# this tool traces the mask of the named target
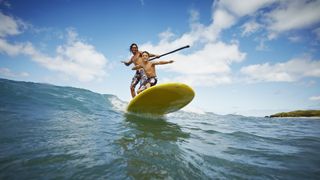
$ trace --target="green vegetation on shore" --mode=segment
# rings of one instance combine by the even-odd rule
[[[297,117],[320,117],[320,110],[296,110],[298,111],[285,112],[277,113],[270,116],[269,117]]]

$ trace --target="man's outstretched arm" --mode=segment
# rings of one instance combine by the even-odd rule
[[[140,65],[136,65],[138,66],[133,67],[132,70],[137,70],[143,67]]]
[[[129,62],[123,61],[120,62],[123,63],[127,66],[128,66],[134,62],[131,60],[127,61]]]

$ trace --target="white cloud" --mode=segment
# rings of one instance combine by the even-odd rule
[[[11,78],[16,77],[28,77],[29,75],[29,73],[25,72],[14,72],[8,68],[0,68],[0,75],[2,76]]]
[[[157,66],[161,69],[179,74],[174,80],[198,86],[213,86],[219,84],[226,84],[231,82],[231,78],[230,75],[231,71],[230,64],[240,62],[245,58],[246,54],[241,52],[240,51],[237,43],[230,44],[226,44],[222,42],[217,42],[215,43],[207,43],[200,49],[188,54],[183,54],[179,53],[173,54],[164,59],[171,59],[175,61],[174,63],[167,65],[161,66]],[[164,49],[161,44],[154,46],[150,44],[145,44],[141,46],[141,49],[147,50],[153,52],[158,49]]]
[[[188,45],[192,46],[196,44],[202,43],[203,44],[217,41],[219,34],[222,30],[231,26],[235,23],[236,18],[225,9],[225,7],[220,7],[217,2],[213,4],[212,20],[211,24],[207,25],[208,26],[199,23],[199,12],[195,10],[190,10],[190,20],[189,18],[190,26],[190,31],[185,33],[178,37],[168,29],[160,34],[160,42],[156,45],[152,45],[151,43],[147,43],[143,44],[143,48],[152,50],[154,52],[165,52],[188,44]],[[173,37],[177,37],[174,40]]]
[[[200,43],[204,44],[209,43],[213,43],[217,41],[219,37],[222,30],[229,28],[235,24],[242,16],[250,15],[258,10],[267,6],[277,1],[275,0],[262,0],[260,1],[250,0],[242,2],[238,1],[227,0],[223,1],[214,1],[212,9],[212,22],[208,25],[201,24],[198,20],[199,18],[199,12],[195,10],[190,10],[190,24],[191,30],[183,34],[177,38],[169,29],[160,34],[165,37],[160,37],[160,41],[157,46],[150,43],[145,43],[143,47],[151,50],[154,52],[165,52],[183,46],[187,44],[191,46],[196,45]],[[245,31],[244,33],[251,33],[257,30],[262,27],[262,26],[257,23],[251,22],[251,24],[244,25]],[[176,37],[174,40],[173,37]]]
[[[1,26],[0,27],[0,38],[3,37],[5,37],[9,35],[16,35],[21,33],[20,27],[21,29],[20,21],[13,18],[9,16],[5,15],[0,11],[0,22]]]
[[[265,15],[266,20],[267,19],[268,26],[267,26],[270,32],[277,33],[283,32],[295,29],[299,29],[308,27],[316,23],[320,22],[320,0],[313,1],[307,0],[284,0],[279,3],[278,7]]]
[[[216,9],[213,15],[214,23],[213,21],[212,27],[217,28],[219,30],[225,29],[228,28],[234,24],[236,20],[236,17],[229,13],[227,10],[223,9]]]
[[[86,82],[90,81],[99,80],[103,79],[106,75],[105,68],[106,70],[107,60],[105,56],[95,50],[94,46],[93,46],[82,41],[77,38],[77,34],[73,31],[68,31],[68,41],[66,44],[58,46],[56,50],[56,56],[52,57],[36,52],[31,54],[32,59],[38,62],[45,67],[51,70],[58,71],[68,75],[76,78],[80,81]]]
[[[320,60],[312,60],[308,59],[293,59],[289,61],[282,63],[278,63],[271,65],[268,63],[252,65],[241,68],[241,73],[247,76],[248,80],[251,82],[260,82],[264,81],[271,82],[291,82],[296,81],[305,77],[320,77]]]
[[[232,26],[241,18],[245,16],[255,16],[255,13],[259,10],[277,1],[275,0],[262,0],[258,1],[254,0],[239,1],[229,0],[224,0],[222,1],[218,1],[214,4],[214,8],[213,15],[212,17],[214,21],[212,25],[213,29],[217,28],[219,32],[224,29],[230,28]],[[247,23],[243,26],[244,31],[243,31],[242,35],[246,35],[246,34],[255,32],[257,30],[262,26],[252,20],[251,22]]]
[[[252,15],[254,13],[258,10],[262,8],[275,2],[277,1],[275,0],[258,0],[260,1],[254,0],[239,1],[229,0],[222,0],[224,1],[219,1],[219,8],[228,10],[230,13],[235,15],[236,16],[240,17],[248,15]]]
[[[214,86],[233,83],[232,82],[232,78],[231,74],[218,74],[220,75],[212,74],[203,74],[205,75],[200,74],[196,74],[192,75],[182,75],[174,77],[169,79],[169,78],[160,79],[161,81],[166,82],[178,82],[185,83],[191,86],[211,87]]]
[[[0,37],[0,53],[5,53],[11,56],[15,56],[22,53],[22,50],[26,48],[27,47],[29,43],[24,43],[12,44],[8,43],[5,39],[1,39]]]
[[[250,21],[248,22],[243,25],[242,26],[243,31],[242,32],[242,36],[247,36],[252,34],[259,30],[261,27],[262,29],[262,25],[261,25],[258,23],[254,21]]]
[[[313,96],[309,98],[309,100],[314,101],[320,101],[320,96]]]
[[[276,81],[274,82],[283,81],[288,81],[290,82],[295,80],[287,73],[288,72],[282,70],[282,68],[275,68],[271,65],[268,63],[264,63],[266,64],[249,65],[251,66],[243,67],[240,72],[248,76],[252,81]]]
[[[6,40],[0,38],[0,53],[4,53],[12,56],[21,55],[25,55],[29,57],[34,61],[38,63],[47,69],[65,74],[71,77],[75,78],[80,81],[85,82],[104,79],[106,75],[105,69],[107,68],[107,61],[106,57],[102,54],[96,51],[94,46],[87,43],[79,39],[77,33],[73,30],[69,29],[67,33],[67,42],[64,44],[57,47],[55,56],[51,56],[44,54],[40,51],[35,48],[32,43],[28,42],[14,43],[16,44],[10,43]]]
[[[208,43],[201,49],[192,53],[187,55],[179,54],[172,55],[170,59],[175,60],[175,63],[163,67],[167,70],[183,74],[212,74],[210,73],[219,74],[225,74],[231,72],[230,65],[235,62],[241,62],[245,57],[245,53],[241,53],[237,44],[226,44],[222,42],[215,43]]]
[[[238,43],[224,43],[219,40],[222,31],[231,27],[237,23],[239,19],[248,16],[253,17],[242,25],[242,36],[247,36],[263,29],[268,31],[268,40],[276,38],[280,32],[298,28],[306,27],[319,21],[318,11],[314,12],[318,7],[319,1],[299,1],[295,0],[289,1],[268,0],[254,1],[256,0],[240,1],[225,0],[223,1],[214,1],[212,9],[212,21],[209,25],[205,25],[198,22],[199,16],[199,12],[194,10],[190,11],[190,31],[178,36],[172,33],[170,29],[162,33],[158,44],[145,43],[140,48],[156,53],[163,53],[188,44],[195,48],[193,51],[186,54],[180,52],[170,56],[170,59],[176,60],[174,64],[163,66],[162,69],[178,73],[176,79],[180,80],[185,79],[195,84],[209,84],[209,85],[232,82],[231,73],[231,64],[243,61],[246,57],[246,53],[240,51]],[[314,77],[316,73],[312,75],[302,68],[294,68],[300,64],[309,66],[310,64],[318,66],[318,61],[300,60],[292,60],[285,63],[280,63],[273,65],[267,63],[263,64],[254,65],[242,68],[241,72],[247,75],[251,80],[260,81],[295,81],[303,77],[310,76]],[[257,50],[269,50],[265,44],[266,38],[262,36]],[[294,42],[302,40],[297,37],[289,37]],[[266,7],[270,7],[268,11],[261,10]],[[289,70],[282,68],[282,66],[289,66]],[[296,16],[299,16],[296,21],[291,19]],[[314,73],[317,69],[309,67]],[[256,18],[261,21],[259,23],[255,20]],[[258,73],[261,70],[266,73]],[[299,75],[302,71],[304,75]],[[306,21],[300,20],[305,18]]]
[[[270,50],[268,46],[267,46],[265,42],[266,42],[266,39],[262,38],[261,39],[259,38],[254,39],[259,42],[259,44],[256,48],[256,50],[261,51],[269,51]]]
[[[210,86],[218,84],[229,83],[232,81],[230,76],[231,70],[230,66],[234,63],[240,62],[244,60],[246,54],[240,51],[238,43],[232,43],[228,44],[220,41],[218,41],[219,35],[222,30],[231,26],[235,23],[236,18],[223,8],[218,5],[214,4],[212,16],[212,23],[206,26],[198,22],[199,12],[194,10],[190,11],[190,31],[178,36],[172,33],[169,29],[159,34],[160,39],[159,43],[154,45],[149,42],[141,45],[140,49],[149,51],[158,54],[167,52],[186,45],[190,45],[191,47],[195,47],[191,53],[185,54],[178,52],[169,56],[170,59],[175,60],[175,63],[163,66],[158,68],[179,74],[174,79],[185,82],[187,81],[190,83],[201,86]]]
[[[290,36],[288,39],[292,42],[300,42],[302,39],[302,37],[298,36]]]
[[[161,41],[164,41],[159,43],[165,43],[169,41],[175,36],[174,33],[172,33],[170,28],[169,27],[166,31],[162,32],[159,34],[159,39],[160,37]]]
[[[281,0],[283,1],[275,0],[263,0],[259,1],[253,0],[239,1],[227,0],[222,1],[215,2],[215,10],[213,16],[214,21],[216,26],[218,26],[222,29],[228,28],[235,24],[239,19],[245,16],[249,16],[259,20],[259,23],[253,21],[245,22],[242,26],[243,30],[241,36],[250,35],[258,30],[263,29],[267,31],[269,40],[275,39],[280,33],[285,32],[292,30],[308,28],[315,24],[320,22],[320,0]],[[268,11],[263,11],[262,9],[268,6]]]
[[[195,23],[193,22],[197,23],[199,19],[200,14],[199,13],[199,12],[193,9],[189,11],[190,15],[190,17],[189,21],[192,23]]]

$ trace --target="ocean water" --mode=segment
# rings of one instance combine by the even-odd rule
[[[125,107],[127,103],[122,101],[114,95],[104,95],[81,89],[25,82],[19,82],[0,79],[0,179],[129,179],[320,179],[320,119],[296,118],[271,118],[249,117],[234,115],[219,115],[212,113],[197,114],[183,111],[179,111],[160,118],[140,117],[125,113]]]

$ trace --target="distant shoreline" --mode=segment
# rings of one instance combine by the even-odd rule
[[[320,110],[295,110],[297,111],[286,112],[282,112],[274,114],[269,116],[264,116],[269,118],[280,117],[297,117],[301,118],[300,117],[306,118],[315,117],[313,118],[319,117],[320,119]]]

